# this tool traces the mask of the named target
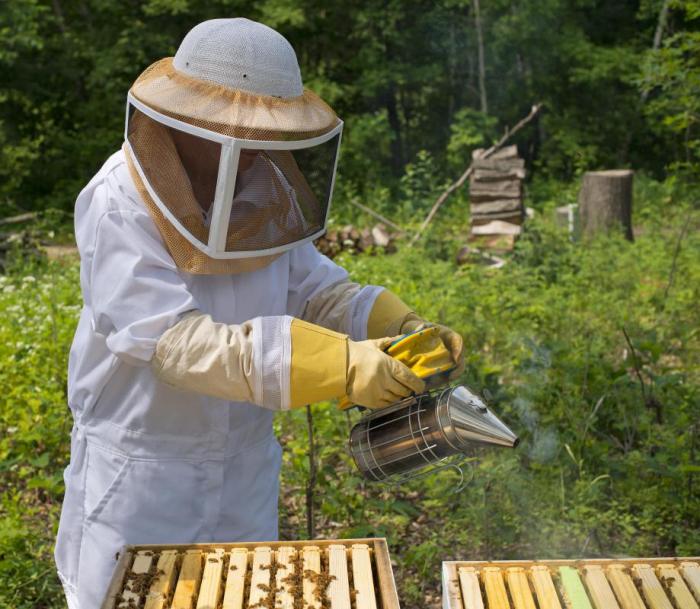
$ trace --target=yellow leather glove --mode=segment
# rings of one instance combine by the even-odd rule
[[[423,392],[426,384],[406,366],[384,352],[393,343],[394,337],[362,341],[348,341],[348,368],[346,393],[352,403],[372,408],[385,407],[413,394]]]
[[[383,352],[394,339],[386,338],[377,340],[355,341],[349,340],[347,336],[295,318],[291,325],[290,408],[308,404],[340,397],[346,394],[352,402],[371,408],[383,407],[400,400],[414,392],[419,393],[424,390],[424,382],[403,364]]]
[[[440,337],[447,348],[450,352],[457,367],[449,375],[448,380],[456,380],[464,370],[464,347],[462,337],[448,327],[427,322],[415,313],[399,298],[388,290],[384,290],[378,296],[368,318],[367,331],[368,337],[373,338],[403,334],[415,331],[427,325],[436,325],[440,330]]]
[[[442,341],[450,353],[457,367],[448,375],[448,380],[452,381],[458,378],[464,370],[465,365],[464,360],[464,343],[462,337],[457,333],[446,326],[439,324],[434,324],[423,319],[414,313],[409,313],[401,325],[400,330],[403,333],[413,332],[428,326],[436,326],[439,330],[439,335]]]

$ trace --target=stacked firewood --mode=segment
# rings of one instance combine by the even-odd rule
[[[473,152],[473,171],[470,181],[471,221],[471,235],[476,240],[492,241],[494,237],[505,237],[505,241],[513,241],[520,232],[525,215],[523,203],[523,183],[525,176],[524,160],[518,157],[517,147],[513,145],[497,151],[487,158],[481,158],[484,150],[479,148]]]
[[[380,223],[371,228],[358,229],[350,224],[338,229],[331,229],[314,243],[320,252],[332,259],[341,252],[346,251],[357,253],[379,249],[389,253],[394,252],[397,233],[389,233],[385,225]]]
[[[14,251],[18,255],[25,259],[38,259],[42,257],[41,245],[39,240],[35,234],[28,230],[13,232],[0,232],[0,273],[5,273],[9,254]]]

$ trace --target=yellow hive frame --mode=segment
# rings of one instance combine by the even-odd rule
[[[700,557],[681,557],[608,559],[602,558],[567,560],[461,561],[444,561],[442,569],[443,609],[576,609],[589,607],[595,609],[700,609]],[[550,572],[562,567],[571,567],[578,570],[581,583],[585,583],[587,597],[578,603],[571,603],[554,588]],[[522,593],[506,593],[506,588],[522,589]],[[523,581],[530,585],[521,585]]]
[[[143,552],[159,552],[162,560],[171,560],[176,553],[184,553],[186,558],[188,552],[198,557],[191,566],[191,580],[204,580],[204,573],[200,572],[201,566],[200,555],[205,552],[208,557],[216,558],[225,552],[234,557],[235,550],[241,550],[246,553],[245,560],[242,564],[247,564],[247,554],[259,548],[270,548],[273,552],[288,546],[299,551],[314,546],[323,549],[332,546],[343,546],[349,554],[355,545],[369,545],[369,559],[365,555],[359,558],[364,561],[364,567],[373,566],[374,582],[359,582],[355,576],[358,599],[362,594],[371,608],[374,600],[376,600],[374,609],[400,609],[397,593],[386,540],[382,538],[363,538],[359,539],[259,542],[183,544],[149,544],[125,546],[121,552],[101,609],[115,609],[115,600],[123,590],[125,577],[130,569],[136,572],[149,570]],[[344,575],[342,569],[346,552],[331,553],[330,571],[338,577],[329,587],[329,596],[333,594],[333,588],[340,587],[341,594],[348,583],[347,564]],[[305,557],[304,568],[316,570],[313,556]],[[213,560],[204,564],[204,570],[209,569],[213,572],[221,567]],[[305,597],[308,607],[313,607],[313,600],[305,588]],[[187,586],[181,574],[177,586]],[[240,606],[244,609],[248,607],[247,600],[243,598]],[[281,608],[287,609],[288,601],[283,598]],[[202,587],[200,595],[210,592]],[[158,604],[156,609],[165,609],[162,604]],[[357,569],[358,565],[353,561],[352,569]],[[174,586],[175,582],[170,580],[169,585]],[[175,589],[175,600],[179,590]],[[368,559],[371,565],[366,564]]]

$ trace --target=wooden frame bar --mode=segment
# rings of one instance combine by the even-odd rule
[[[537,609],[534,601],[525,569],[521,567],[509,567],[506,571],[506,578],[510,592],[511,599],[515,609]]]
[[[562,609],[558,595],[552,579],[550,570],[547,566],[541,565],[536,565],[531,568],[530,573],[535,593],[540,605],[540,609]]]
[[[614,594],[602,568],[600,565],[586,565],[583,567],[584,573],[584,578],[594,605],[596,609],[620,609]]]
[[[165,609],[166,603],[174,589],[177,575],[177,552],[171,550],[167,550],[162,552],[157,563],[157,569],[159,574],[156,577],[146,598],[144,609]]]
[[[229,559],[228,571],[225,585],[222,609],[243,609],[243,602],[245,590],[245,582],[248,565],[248,559],[249,553],[247,549],[243,548],[234,548],[228,553]]]
[[[700,605],[697,603],[676,566],[672,564],[659,564],[657,567],[657,572],[661,582],[674,598],[676,606],[682,609],[700,609]]]
[[[474,568],[459,568],[459,584],[461,589],[462,599],[465,609],[484,609],[483,598],[482,600],[478,577]]]

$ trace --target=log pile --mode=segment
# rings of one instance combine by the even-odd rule
[[[497,151],[488,158],[482,158],[484,149],[476,149],[472,155],[473,172],[470,178],[471,241],[492,242],[502,236],[501,240],[512,244],[521,231],[521,226],[525,217],[523,202],[523,183],[525,176],[525,167],[524,160],[518,157],[517,146],[511,145]]]
[[[371,250],[380,249],[387,253],[392,253],[396,250],[395,241],[398,235],[394,233],[389,233],[385,225],[380,223],[371,228],[359,229],[351,225],[347,225],[339,229],[332,229],[314,242],[320,252],[332,259],[341,252],[359,253]]]
[[[0,273],[5,273],[7,269],[8,259],[11,253],[14,252],[26,259],[38,259],[42,257],[41,244],[38,238],[32,231],[26,230],[15,232],[0,232]]]

